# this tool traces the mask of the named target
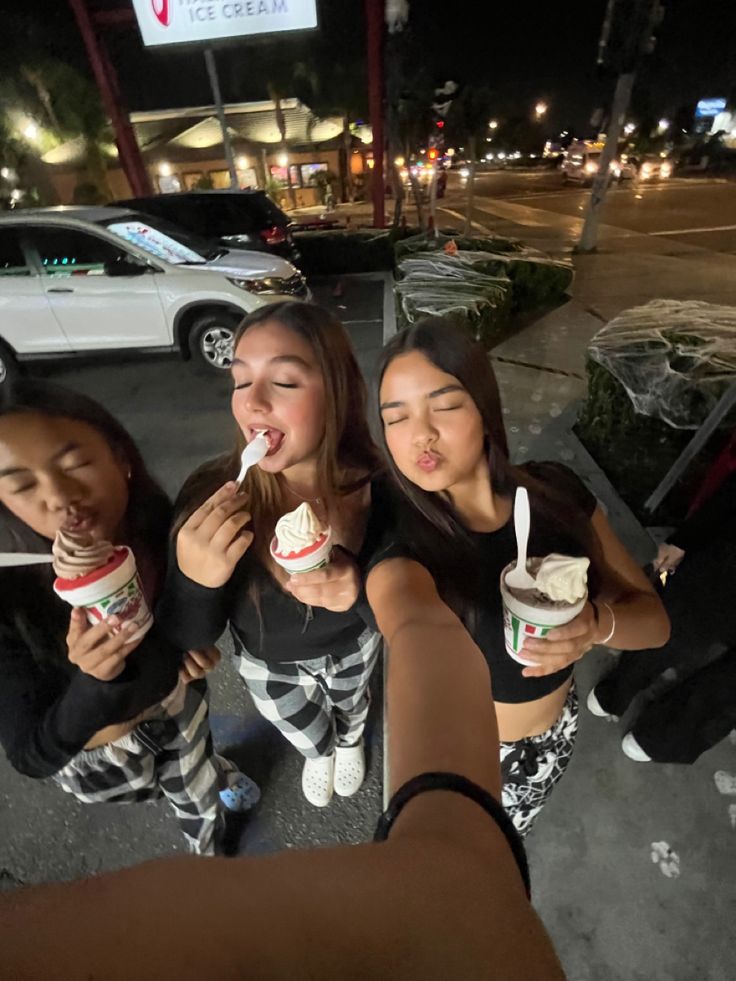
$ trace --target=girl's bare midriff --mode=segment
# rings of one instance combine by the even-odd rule
[[[570,677],[558,689],[539,699],[522,703],[511,703],[495,702],[500,737],[501,741],[514,741],[543,733],[556,723],[562,713],[564,705],[572,681]]]

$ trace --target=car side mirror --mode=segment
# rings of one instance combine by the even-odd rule
[[[128,257],[122,256],[104,264],[104,274],[111,277],[122,277],[142,275],[148,271],[149,267],[145,264]]]

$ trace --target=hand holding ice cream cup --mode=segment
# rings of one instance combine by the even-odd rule
[[[353,606],[360,592],[361,578],[355,561],[345,550],[335,545],[331,528],[322,524],[308,502],[303,502],[296,510],[283,516],[277,523],[271,546],[271,556],[291,577],[284,587],[298,600],[308,606],[321,607],[334,612],[344,612]]]
[[[524,671],[525,676],[535,676],[555,672],[582,655],[584,645],[575,645],[576,627],[570,627],[573,642],[570,646],[573,652],[580,648],[575,656],[564,659],[563,652],[554,661],[547,655],[559,653],[553,647],[560,636],[559,632],[551,637],[549,633],[570,624],[583,614],[588,600],[587,577],[589,559],[552,554],[544,558],[530,558],[527,562],[527,571],[534,579],[534,587],[529,589],[508,588],[505,580],[508,572],[516,566],[513,561],[501,573],[500,586],[503,603],[505,647],[509,656],[529,669]],[[581,624],[581,636],[588,632],[585,625]]]
[[[57,576],[53,587],[58,596],[74,607],[84,609],[88,620],[93,625],[114,616],[123,624],[132,624],[127,643],[134,643],[144,636],[153,624],[153,618],[145,597],[133,554],[127,546],[114,546],[108,541],[95,542],[88,536],[59,531],[53,544],[54,568]]]

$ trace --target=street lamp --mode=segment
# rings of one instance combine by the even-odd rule
[[[548,105],[543,101],[539,101],[535,106],[534,110],[536,115],[539,120],[547,113],[548,109]]]
[[[237,160],[237,165],[238,169],[243,170],[248,169],[249,163],[247,156],[240,156]]]
[[[289,161],[288,155],[284,153],[279,155],[277,159],[278,166],[282,168],[287,168]]]
[[[628,122],[624,127],[624,131],[625,135],[629,136],[634,132],[636,128],[636,124],[632,122]]]
[[[666,132],[670,127],[670,121],[665,118],[661,118],[658,123],[658,131],[660,134]]]
[[[489,122],[489,128],[493,130],[497,129],[498,125],[498,121],[494,119]]]
[[[26,125],[23,130],[23,135],[26,139],[31,140],[35,140],[38,136],[38,127],[34,122],[30,121]]]

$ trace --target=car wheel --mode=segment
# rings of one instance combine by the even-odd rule
[[[227,371],[231,367],[233,355],[233,341],[240,318],[233,314],[225,312],[217,312],[204,315],[195,320],[190,331],[190,351],[200,362],[210,369],[219,372]]]
[[[0,342],[0,386],[4,385],[6,382],[11,381],[19,376],[20,370],[17,362],[10,348],[6,345]]]

